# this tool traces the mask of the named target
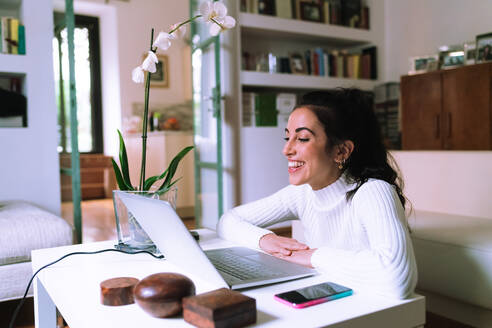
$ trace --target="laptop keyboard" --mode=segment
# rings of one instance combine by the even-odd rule
[[[236,278],[243,280],[248,280],[260,278],[273,278],[281,275],[282,274],[273,272],[264,265],[260,263],[232,254],[228,254],[224,252],[219,254],[208,254],[209,259],[218,270],[226,273]]]

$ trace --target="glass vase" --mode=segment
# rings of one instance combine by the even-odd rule
[[[139,251],[143,250],[151,252],[155,254],[160,254],[158,249],[140,225],[137,218],[131,213],[122,201],[120,195],[123,193],[128,193],[160,200],[169,203],[174,209],[176,208],[177,192],[177,187],[173,187],[162,194],[155,191],[129,191],[113,190],[113,202],[118,240],[118,244],[114,246],[118,249],[130,251]]]

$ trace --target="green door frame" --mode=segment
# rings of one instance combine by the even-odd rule
[[[71,152],[71,168],[61,168],[61,173],[66,174],[71,176],[72,187],[73,221],[75,232],[75,239],[74,243],[82,243],[82,225],[81,202],[81,191],[80,168],[80,157],[78,145],[78,132],[77,107],[75,73],[74,44],[74,37],[75,21],[73,5],[73,0],[65,0],[66,9],[65,10],[65,16],[67,31],[69,66],[69,78],[70,110]]]
[[[201,169],[211,169],[217,171],[218,214],[219,218],[223,213],[223,171],[222,148],[222,124],[221,101],[223,97],[221,95],[221,83],[220,78],[221,74],[220,67],[220,36],[215,36],[207,39],[192,48],[191,55],[198,49],[203,50],[210,46],[213,42],[214,46],[214,55],[215,77],[216,85],[212,90],[213,115],[216,119],[217,147],[217,154],[216,163],[210,162],[203,162],[199,160],[199,151],[195,145],[194,149],[195,161],[195,221],[197,227],[201,226],[201,200],[199,196],[201,193]],[[190,17],[194,16],[194,6],[197,0],[190,0]],[[194,21],[191,25],[191,37],[197,33],[197,27]],[[194,127],[195,131],[197,127]]]

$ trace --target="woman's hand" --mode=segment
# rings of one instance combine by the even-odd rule
[[[260,238],[259,245],[261,249],[270,254],[275,256],[277,255],[290,256],[294,251],[307,250],[310,248],[306,245],[301,243],[294,239],[285,237],[278,236],[274,233],[270,233]]]
[[[314,252],[317,249],[308,249],[306,250],[301,250],[293,251],[290,256],[289,254],[288,256],[284,255],[278,253],[273,255],[284,260],[298,264],[311,268],[313,268],[312,264],[311,263],[311,257]]]

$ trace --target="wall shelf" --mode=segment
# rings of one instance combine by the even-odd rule
[[[293,19],[288,19],[271,16],[247,13],[239,13],[239,24],[241,27],[241,33],[247,34],[251,36],[261,36],[261,38],[283,38],[288,39],[292,42],[299,41],[316,41],[322,43],[328,42],[333,45],[346,47],[363,45],[372,43],[374,38],[373,33],[369,30],[360,29],[334,25],[304,21]]]
[[[0,73],[18,73],[23,74],[27,73],[30,69],[29,61],[29,57],[27,55],[5,54],[0,54]]]
[[[243,87],[257,87],[289,89],[332,89],[338,87],[357,87],[366,90],[371,90],[379,83],[377,80],[357,79],[340,78],[320,76],[287,74],[277,73],[273,74],[264,72],[245,71],[241,71],[241,83]]]

